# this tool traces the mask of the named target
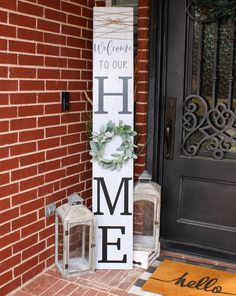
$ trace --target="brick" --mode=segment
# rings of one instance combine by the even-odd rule
[[[7,78],[8,76],[8,67],[6,67],[0,66],[0,77]]]
[[[7,259],[8,260],[2,261],[0,269],[0,273],[9,269],[13,267],[18,264],[19,264],[20,260],[21,260],[21,256],[20,255],[16,255],[12,257]]]
[[[61,188],[65,188],[71,186],[72,184],[76,184],[80,182],[80,176],[78,175],[74,175],[76,176],[71,176],[63,179],[62,181],[61,179]]]
[[[44,110],[43,111],[43,106],[41,105],[33,105],[29,106],[26,106],[18,107],[18,116],[21,117],[25,117],[37,115],[42,115]]]
[[[58,170],[61,166],[61,161],[59,160],[55,160],[51,161],[45,162],[41,164],[38,166],[38,170],[39,174],[40,174],[51,171]]]
[[[37,243],[39,244],[34,245],[29,248],[28,248],[22,252],[22,260],[25,260],[33,256],[38,254],[39,253],[43,250],[45,249],[46,245],[45,246],[45,241],[41,242]],[[40,254],[39,257],[40,259]],[[42,261],[41,259],[40,261]]]
[[[7,40],[5,39],[0,39],[0,50],[7,50]]]
[[[20,211],[21,215],[23,215],[30,212],[35,211],[36,211],[41,208],[43,208],[44,204],[44,198],[40,198],[42,199],[37,199],[31,202],[25,203],[27,204],[22,204],[20,207]],[[37,216],[35,220],[36,222],[37,218]]]
[[[18,28],[18,32],[17,37],[20,39],[32,40],[37,41],[43,41],[43,32],[38,31],[34,30],[26,29],[22,28]]]
[[[59,79],[60,77],[60,70],[56,69],[38,69],[37,74],[38,78],[41,79]]]
[[[34,130],[34,132],[30,131],[23,131],[19,133],[19,141],[21,142],[25,142],[29,141],[36,140],[44,138],[44,130],[40,129],[42,130]],[[33,151],[36,149],[32,150]],[[33,142],[32,144],[34,144]]]
[[[78,163],[81,161],[80,154],[75,154],[77,155],[73,155],[65,157],[62,160],[62,165],[63,167],[68,166],[73,164]]]
[[[17,207],[18,208],[13,208],[9,210],[2,212],[0,218],[1,223],[3,223],[16,218],[19,216],[19,208]]]
[[[84,48],[85,50],[86,46],[86,41],[82,39],[71,37],[67,37],[67,45],[70,46],[82,49]]]
[[[65,135],[67,132],[67,127],[65,126],[57,126],[59,127],[46,128],[46,136],[47,138],[52,137],[58,136],[61,135]],[[52,109],[48,109],[50,110],[45,113],[50,113],[48,112]],[[50,111],[53,112],[53,111],[54,110]],[[54,108],[56,109],[55,106]],[[57,104],[56,106],[58,106]]]
[[[11,156],[14,156],[23,154],[30,153],[34,151],[36,151],[36,143],[34,143],[30,142],[30,143],[14,145],[15,146],[10,147],[10,152]],[[20,162],[21,166],[23,166],[22,162]],[[28,155],[27,158],[29,157]]]
[[[36,45],[35,43],[31,42],[26,42],[15,40],[9,40],[9,51],[18,52],[35,53]]]
[[[58,11],[60,8],[60,1],[43,0],[38,0],[38,4],[40,4],[44,6],[46,6],[57,9]]]
[[[56,116],[48,116],[40,117],[38,120],[38,126],[41,127],[55,125],[59,125],[60,123],[60,116],[58,115],[54,115]]]
[[[32,104],[36,103],[37,98],[35,93],[13,93],[15,94],[10,94],[10,103],[14,105],[14,104],[21,105]]]
[[[20,1],[18,1],[18,11],[20,12],[24,12],[22,13],[32,15],[39,16],[43,17],[44,8],[35,4],[36,3],[32,4]]]
[[[11,158],[13,159],[9,159],[0,161],[0,170],[1,172],[8,171],[12,169],[18,168],[19,166],[19,159],[17,158]]]
[[[37,80],[39,81],[31,80],[21,80],[20,83],[20,90],[44,90],[44,81]]]
[[[48,19],[54,20],[62,23],[65,23],[67,18],[67,14],[62,12],[63,11],[57,11],[46,8],[45,9],[45,18]],[[59,4],[59,2],[53,2],[53,3],[57,4]],[[50,0],[50,3],[52,3],[52,2]],[[40,0],[43,1],[44,3],[44,0]]]
[[[22,251],[23,250],[24,250],[37,243],[38,241],[38,234],[33,234],[33,235],[25,239],[19,241],[13,244],[12,249],[14,254]]]
[[[49,148],[58,147],[60,144],[60,139],[58,138],[52,138],[54,139],[49,139],[38,141],[38,150],[44,150]]]
[[[62,25],[61,33],[67,35],[67,36],[69,35],[79,37],[81,37],[81,29],[77,27],[73,26],[66,25]]]
[[[69,81],[69,85],[67,89],[70,90],[75,90],[86,89],[87,87],[87,82],[83,81]]]
[[[67,82],[65,81],[57,81],[59,80],[52,81],[48,80],[47,82],[46,80],[46,89],[49,90],[62,90],[67,89]]]
[[[41,44],[41,43],[37,45],[37,53],[45,55],[48,55],[59,56],[59,48],[60,47],[56,46]]]
[[[60,96],[61,94],[58,92],[48,92],[50,93],[45,92],[43,93],[39,93],[38,96],[38,102],[41,103],[50,103],[54,102],[61,103]]]
[[[7,295],[14,290],[18,288],[21,284],[21,278],[19,278],[21,277],[17,278],[3,286],[2,285],[1,291],[2,295]]]
[[[12,10],[16,10],[16,1],[14,0],[10,0],[6,1],[4,0],[0,0],[0,7],[3,8]]]
[[[33,267],[38,264],[38,256],[36,256],[26,261],[18,266],[14,268],[14,276],[16,277],[25,272],[26,271],[27,271]]]
[[[61,139],[61,145],[65,145],[69,144],[76,143],[80,142],[80,134],[78,133],[79,134],[74,134],[66,136],[63,136]]]
[[[2,173],[4,174],[0,174],[0,185],[4,185],[8,183],[9,183],[10,177],[9,173]],[[1,206],[1,202],[0,200],[0,204]],[[0,207],[1,209],[2,211],[2,207]]]
[[[0,133],[7,132],[9,131],[9,121],[0,121]]]
[[[18,130],[29,129],[36,128],[36,119],[34,118],[26,118],[24,119],[15,119],[10,121],[10,128],[13,132],[13,130]]]
[[[62,111],[61,103],[59,104],[52,104],[45,106],[45,114],[50,114],[61,113]],[[61,132],[64,134],[65,132],[66,134],[66,127],[64,126],[60,127],[57,128],[60,128],[61,128]],[[57,133],[58,131],[60,135],[59,129],[57,132],[57,129],[55,126],[55,135],[57,135]],[[64,132],[62,132],[63,129]]]
[[[14,206],[29,202],[30,201],[35,200],[37,197],[37,190],[35,189],[33,190],[27,191],[23,193],[20,193],[12,197],[12,205]]]
[[[82,69],[86,69],[86,61],[77,59],[78,60],[72,59],[68,59],[68,67],[73,69],[74,68]]]
[[[9,70],[9,77],[12,78],[36,78],[36,70],[31,68],[12,67],[10,67]]]
[[[82,16],[88,18],[88,19],[92,19],[93,14],[93,10],[89,8],[83,7],[82,8]]]
[[[6,199],[1,199],[0,202],[0,207],[1,211],[2,211],[6,210],[10,208],[10,198],[4,198]],[[9,174],[8,172],[7,174]]]
[[[27,226],[21,230],[22,236],[23,238],[39,231],[45,227],[45,224],[43,220],[39,220],[41,221],[38,221],[28,226]]]
[[[75,114],[67,113],[68,114],[63,114],[61,117],[61,122],[62,124],[66,123],[79,122],[80,122],[80,115],[79,113]]]
[[[45,153],[43,152],[39,152],[32,154],[28,154],[25,156],[23,156],[19,158],[20,166],[25,166],[37,163],[41,163],[45,161]],[[35,145],[36,145],[36,143],[32,143]],[[29,143],[25,144],[26,145]]]
[[[29,167],[21,169],[16,170],[11,172],[11,180],[14,181],[24,179],[32,176],[37,175],[37,166],[31,166],[33,167]]]
[[[13,277],[12,276],[12,271],[9,271],[1,275],[0,280],[0,284],[1,286],[7,282],[11,281]]]
[[[62,157],[65,157],[67,154],[67,149],[65,148],[57,148],[59,149],[54,149],[46,152],[46,158],[47,160],[54,159]]]
[[[11,224],[12,223],[8,222],[4,224],[1,223],[0,230],[0,236],[3,236],[11,232]]]
[[[61,56],[72,57],[77,58],[81,58],[81,51],[80,49],[74,48],[62,47],[61,50]]]
[[[42,56],[26,55],[21,55],[20,53],[19,58],[19,65],[28,65],[43,66],[44,64],[44,57]]]
[[[62,170],[59,170],[52,172],[46,174],[45,177],[45,182],[49,183],[50,182],[57,180],[59,180],[65,177],[65,169],[60,169]]]
[[[46,204],[49,204],[53,202],[61,201],[66,198],[67,194],[66,193],[66,189],[65,191],[64,189],[60,191],[52,194],[46,198]],[[76,191],[72,191],[70,192],[74,192]]]
[[[49,43],[63,45],[67,44],[66,43],[66,36],[65,36],[58,34],[48,33],[44,33],[44,42]]]
[[[14,242],[19,240],[20,238],[20,231],[15,231],[17,232],[12,232],[7,235],[3,236],[5,237],[0,237],[0,249],[12,244]]]
[[[0,159],[9,157],[9,148],[7,147],[3,147],[5,148],[0,148]],[[0,165],[1,167],[1,162]]]
[[[38,19],[37,29],[38,28],[40,30],[53,32],[60,33],[60,24],[53,22],[40,19]]]
[[[62,68],[67,67],[67,59],[63,58],[49,57],[45,57],[45,66],[50,67],[58,67]]]
[[[82,50],[82,59],[92,60],[92,56],[93,54],[91,50]]]
[[[55,227],[56,226],[52,225],[51,226],[44,229],[39,233],[39,238],[40,240],[44,240],[46,238],[55,234]]]
[[[93,36],[93,32],[91,30],[87,29],[82,29],[82,33],[81,37],[87,39],[92,40]]]
[[[17,133],[12,133],[10,134],[0,135],[0,146],[2,146],[16,143],[17,141]]]
[[[74,26],[79,26],[83,28],[86,28],[87,26],[87,19],[80,16],[70,15],[69,13],[68,18],[68,23],[71,24],[76,25]]]
[[[20,182],[20,191],[22,191],[37,187],[42,184],[44,183],[44,177],[42,176],[35,176],[37,177],[30,178],[26,180]]]
[[[37,212],[35,212],[30,214],[29,214],[14,220],[13,222],[12,220],[12,229],[15,230],[19,228],[25,227],[24,226],[32,223],[37,220]]]
[[[22,279],[23,283],[27,282],[28,281],[40,273],[45,269],[45,264],[44,262],[39,264],[38,265],[31,269],[27,272],[23,274]]]
[[[10,247],[12,246],[8,247],[0,251],[0,258],[2,258],[6,259],[10,257],[11,255],[12,257],[12,247]]]
[[[62,2],[62,5],[61,10],[65,12],[74,14],[75,15],[81,15],[81,7],[67,2]]]
[[[7,94],[1,94],[0,92],[0,106],[4,106],[9,104],[9,95]]]
[[[2,78],[0,85],[0,90],[3,91],[17,91],[18,89],[18,81],[16,80],[3,80]]]
[[[14,13],[10,13],[9,16],[9,23],[12,24],[23,27],[35,28],[36,26],[36,19],[34,18],[23,15],[18,14]]]
[[[11,26],[0,24],[0,36],[3,37],[8,37],[15,38],[16,36],[16,27],[12,26]]]
[[[78,163],[80,164],[76,164],[67,168],[66,169],[66,174],[67,176],[71,175],[76,174],[79,172],[84,170],[85,168],[85,167],[84,163]]]
[[[61,78],[63,79],[67,79],[67,80],[71,79],[75,79],[79,80],[81,78],[80,71],[74,70],[62,70],[61,73]]]
[[[52,184],[49,184],[42,186],[38,188],[38,195],[39,197],[44,196],[48,195],[46,194],[51,194],[54,190],[54,185]]]

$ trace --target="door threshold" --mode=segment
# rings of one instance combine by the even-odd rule
[[[160,256],[159,260],[170,259],[179,261],[187,263],[209,267],[221,270],[223,270],[231,272],[236,273],[236,262],[234,261],[228,261],[221,259],[217,259],[204,256],[200,255],[193,254],[185,252],[179,250],[175,250],[161,249]]]

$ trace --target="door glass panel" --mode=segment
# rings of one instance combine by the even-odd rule
[[[182,154],[190,156],[201,156],[212,157],[219,160],[225,158],[236,158],[236,125],[235,121],[236,107],[236,32],[235,20],[228,18],[210,18],[194,6],[194,2],[190,2],[186,7],[187,17],[187,33],[186,88],[186,94],[184,102],[183,117],[183,133]]]

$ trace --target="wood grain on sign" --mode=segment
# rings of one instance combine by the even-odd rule
[[[131,126],[133,130],[133,12],[132,8],[116,7],[94,7],[94,14],[93,67],[93,132],[99,132],[101,126],[108,123],[111,120],[118,125],[119,121]],[[108,169],[103,168],[95,162],[93,162],[93,211],[96,216],[96,268],[120,268],[125,269],[132,268],[133,254],[133,160],[129,160],[121,169],[112,171]],[[111,154],[115,153],[121,142],[120,136],[115,136],[107,145],[105,151],[107,158],[112,158]]]

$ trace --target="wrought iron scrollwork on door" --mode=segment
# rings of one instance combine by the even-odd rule
[[[186,76],[186,88],[183,112],[182,145],[182,154],[194,157],[198,155],[209,157],[219,160],[229,156],[228,152],[233,153],[229,158],[236,158],[236,27],[234,18],[205,18],[205,14],[201,15],[201,10],[194,10],[194,5],[198,0],[188,1],[186,8],[187,21]]]
[[[183,150],[186,155],[193,156],[197,155],[200,149],[204,149],[212,151],[213,157],[218,160],[223,159],[225,152],[229,152],[232,146],[236,144],[235,114],[225,103],[219,103],[214,107],[210,108],[208,102],[202,97],[198,95],[189,95],[186,100],[184,105],[183,128],[184,133],[183,138]]]

